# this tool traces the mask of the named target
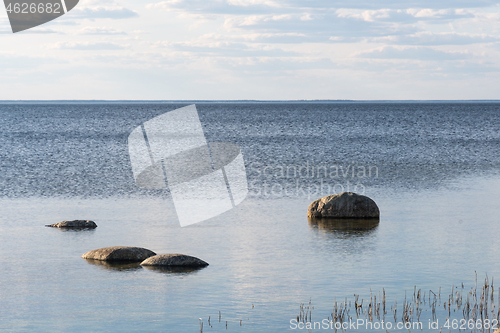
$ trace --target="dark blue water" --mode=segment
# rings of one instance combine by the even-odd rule
[[[251,192],[245,201],[234,209],[202,223],[180,229],[168,191],[141,189],[135,186],[128,155],[127,138],[132,130],[147,120],[187,104],[178,103],[70,104],[0,104],[0,330],[11,331],[73,332],[146,331],[199,332],[199,317],[203,320],[205,332],[227,331],[238,332],[278,332],[292,330],[290,323],[300,312],[299,304],[311,301],[313,321],[330,317],[335,301],[354,301],[354,293],[367,301],[371,293],[387,292],[388,305],[398,301],[398,322],[405,293],[413,295],[415,285],[424,291],[441,289],[445,299],[453,286],[474,287],[476,272],[481,283],[485,277],[500,277],[497,261],[500,250],[498,239],[500,180],[500,103],[202,103],[196,105],[208,141],[234,142],[242,148]],[[159,253],[179,252],[197,256],[211,263],[206,269],[187,273],[163,273],[139,267],[118,268],[92,265],[80,258],[83,253],[96,248],[117,245],[143,246]],[[366,230],[346,230],[338,226],[315,224],[306,219],[307,205],[316,198],[350,188],[374,198],[381,210],[380,224]],[[93,219],[99,226],[95,231],[67,232],[42,227],[47,224],[72,219]],[[441,301],[437,315],[442,327],[447,317],[462,319],[462,308],[448,314]],[[430,310],[420,315],[426,332],[427,321],[432,318]],[[494,299],[498,311],[498,288],[494,284]],[[386,316],[395,322],[390,309]]]
[[[438,185],[453,178],[480,173],[496,173],[500,166],[499,143],[499,104],[442,104],[416,104],[290,103],[286,104],[272,103],[222,104],[197,104],[204,130],[209,141],[224,141],[237,143],[242,149],[247,166],[250,180],[261,180],[259,174],[268,165],[267,175],[276,174],[276,167],[305,166],[342,166],[345,173],[349,166],[378,167],[378,177],[365,177],[366,185],[417,188]],[[141,190],[133,184],[126,140],[131,131],[145,121],[186,104],[86,104],[18,105],[0,105],[0,194],[5,197],[50,196],[107,197],[111,196],[143,194],[162,195]]]

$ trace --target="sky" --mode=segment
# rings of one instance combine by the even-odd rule
[[[13,35],[4,6],[0,10],[0,100],[296,100],[333,99],[376,100],[437,100],[500,99],[500,2],[484,0],[425,0],[421,1],[365,0],[360,1],[322,0],[172,0],[162,1],[140,0],[81,0],[75,8],[59,19]]]

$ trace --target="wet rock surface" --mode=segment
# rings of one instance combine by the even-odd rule
[[[315,218],[350,218],[348,219],[357,218],[379,218],[380,214],[379,208],[373,200],[365,196],[350,192],[345,192],[338,194],[324,197],[313,202],[309,205],[308,212],[308,217]]]
[[[176,267],[204,267],[209,265],[208,263],[198,258],[192,256],[181,254],[162,254],[160,255],[153,256],[144,260],[140,265],[149,266]]]
[[[143,248],[138,247],[116,246],[111,247],[102,248],[90,251],[82,255],[82,258],[86,259],[101,260],[111,262],[121,261],[126,262],[141,262],[150,257],[156,255],[156,253],[150,250]]]
[[[73,220],[71,221],[64,221],[57,223],[49,225],[46,225],[46,227],[63,228],[87,229],[92,229],[97,228],[97,224],[93,221],[87,220]]]

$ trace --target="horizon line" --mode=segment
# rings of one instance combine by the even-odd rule
[[[226,100],[207,100],[203,99],[197,100],[193,99],[191,100],[185,99],[187,100],[178,99],[180,100],[103,100],[95,99],[81,100],[76,99],[72,100],[0,100],[0,104],[15,103],[308,103],[312,102],[321,103],[456,103],[491,102],[500,102],[500,99],[475,99],[453,100],[448,100],[444,99],[440,100],[432,99],[427,100],[423,99],[391,100],[392,99],[376,100],[337,99],[307,99],[285,100],[260,100],[256,99]]]

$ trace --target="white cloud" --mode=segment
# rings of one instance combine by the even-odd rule
[[[398,9],[403,7],[408,8],[427,8],[436,9],[459,8],[470,8],[493,7],[499,3],[495,0],[442,0],[438,1],[432,0],[409,0],[403,2],[399,0],[361,0],[348,2],[341,0],[289,0],[284,3],[291,7],[330,8],[340,8],[347,7],[357,9],[373,9],[377,10],[381,8]]]
[[[436,33],[429,32],[421,32],[409,35],[391,36],[371,39],[373,42],[403,45],[467,45],[481,43],[488,43],[500,41],[500,36],[481,34],[458,33],[454,32]]]
[[[232,58],[224,58],[218,59],[217,64],[220,68],[236,71],[243,71],[246,76],[253,76],[257,77],[261,76],[270,77],[278,76],[287,77],[292,77],[294,71],[320,69],[326,70],[337,69],[339,67],[329,59],[323,58],[311,58],[301,57],[279,58],[268,58],[263,57],[259,58],[244,59]]]
[[[120,30],[108,27],[84,27],[78,31],[79,34],[90,35],[125,35],[126,33]]]
[[[35,27],[35,28],[18,32],[18,34],[60,34],[64,34],[64,32],[47,28]],[[9,33],[12,33],[10,30]]]
[[[73,18],[100,19],[104,18],[115,19],[122,19],[138,17],[138,13],[129,9],[122,7],[105,7],[100,6],[96,7],[87,7],[81,8],[77,7],[68,13],[69,18]]]
[[[355,53],[354,56],[363,58],[380,59],[410,59],[424,61],[462,60],[463,59],[471,58],[471,54],[467,52],[449,52],[437,50],[427,47],[400,47],[387,46],[371,50]]]
[[[182,0],[170,0],[168,1],[163,1],[163,2],[147,4],[146,7],[148,9],[161,9],[168,10],[180,3],[182,3]]]
[[[152,9],[155,8],[160,9],[191,8],[191,9],[195,8],[198,10],[202,9],[208,12],[217,12],[218,9],[226,7],[248,7],[257,6],[280,7],[279,2],[267,0],[235,0],[215,1],[191,0],[168,0],[162,2],[147,4],[146,8]]]
[[[4,72],[11,71],[26,70],[30,70],[38,68],[44,65],[50,64],[54,64],[61,63],[59,59],[42,56],[37,57],[33,56],[29,56],[12,53],[0,53],[0,67]]]
[[[165,47],[172,51],[181,52],[186,52],[194,54],[198,57],[205,56],[239,57],[279,57],[300,56],[296,52],[286,51],[279,48],[256,45],[250,46],[244,43],[224,42],[192,42],[162,43],[157,43],[156,46]]]
[[[264,0],[227,0],[227,3],[230,5],[248,7],[246,6],[263,5],[273,7],[279,7],[278,3],[276,1]]]
[[[281,8],[282,6],[281,2],[265,0],[222,0],[216,1],[194,0],[169,0],[145,5],[147,9],[161,9],[169,11],[179,11],[198,14],[229,14],[242,15],[264,13],[268,12],[270,9],[275,10]]]
[[[129,45],[121,45],[116,43],[110,42],[59,42],[52,45],[48,47],[56,49],[79,50],[119,50],[124,49],[129,47]]]
[[[460,9],[443,9],[437,10],[426,8],[428,9],[419,9],[415,8],[403,9],[389,9],[367,10],[363,10],[346,8],[336,9],[336,14],[341,18],[348,18],[366,21],[369,22],[389,22],[412,23],[422,21],[432,21],[441,20],[442,23],[445,20],[452,20],[470,18],[476,17],[470,10]]]
[[[500,82],[500,7],[491,1],[456,0],[403,2],[392,0],[371,1],[307,0],[151,0],[144,2],[137,0],[81,0],[77,7],[68,14],[41,27],[12,35],[7,18],[0,18],[0,28],[6,31],[0,35],[1,48],[20,56],[18,64],[26,63],[26,71],[32,71],[24,77],[9,69],[16,64],[16,57],[0,60],[0,68],[20,82],[29,76],[51,81],[58,89],[45,89],[48,97],[52,91],[65,91],[67,85],[58,85],[56,77],[63,82],[74,82],[67,73],[77,73],[86,79],[78,93],[89,92],[89,99],[106,92],[103,98],[254,98],[375,98],[382,90],[387,98],[402,92],[403,79],[424,92],[420,97],[437,95],[436,88],[442,86],[444,96],[471,96],[468,90],[459,87],[471,81],[493,85],[483,91],[499,91],[495,78]],[[453,90],[444,95],[447,86],[431,80],[456,79]],[[0,98],[17,93],[6,85],[7,90],[0,92]],[[43,60],[53,58],[64,63],[64,67]],[[38,54],[41,58],[28,58],[27,54]],[[411,91],[404,91],[405,96],[411,97]],[[30,35],[43,31],[43,35]]]

